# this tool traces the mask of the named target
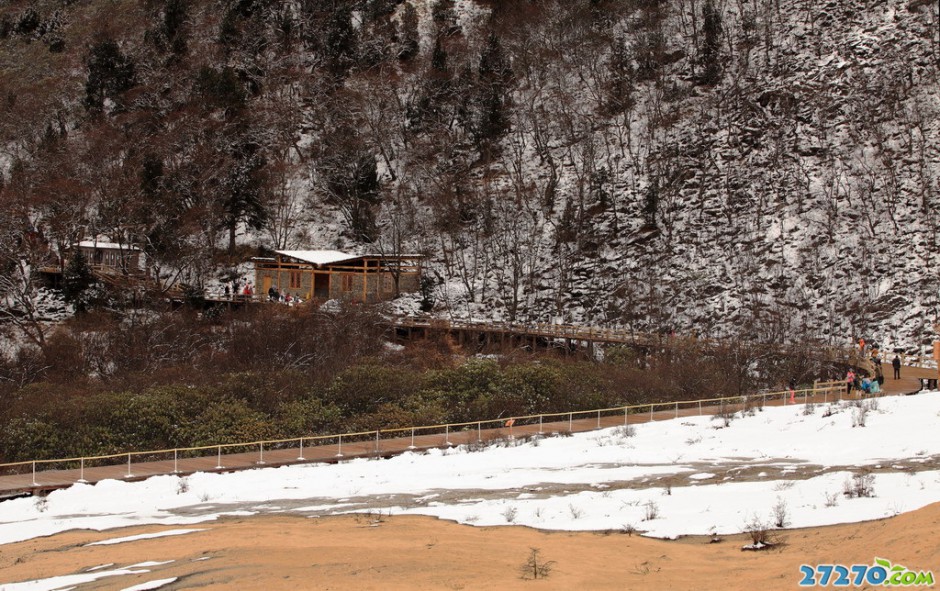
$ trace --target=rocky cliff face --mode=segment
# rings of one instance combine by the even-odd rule
[[[536,123],[526,132],[524,118],[513,127],[503,157],[524,145],[532,154],[521,159],[531,185],[553,185],[552,211],[531,221],[512,215],[512,232],[536,232],[542,239],[524,245],[523,270],[534,275],[524,287],[524,314],[558,315],[573,321],[625,323],[652,330],[676,329],[725,334],[743,330],[755,336],[783,339],[813,335],[843,344],[858,336],[913,346],[930,337],[938,306],[937,255],[937,7],[920,2],[784,2],[728,2],[718,7],[722,23],[710,65],[702,60],[707,31],[692,35],[691,3],[665,3],[663,20],[647,26],[662,29],[661,62],[653,72],[644,77],[634,44],[630,102],[622,112],[601,118],[577,104],[581,135],[546,141],[540,153]],[[506,268],[494,269],[493,299],[511,311]],[[521,112],[536,90],[521,83],[515,102]],[[610,53],[607,74],[597,86],[610,89]],[[493,267],[517,260],[512,250]],[[703,79],[710,66],[718,70],[707,85]],[[565,124],[548,131],[565,137]],[[617,22],[629,29],[630,16]]]

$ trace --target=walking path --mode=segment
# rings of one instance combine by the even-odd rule
[[[25,473],[0,476],[0,498],[30,494],[41,494],[78,483],[92,483],[107,479],[142,480],[155,475],[176,474],[183,475],[203,471],[223,472],[267,466],[277,466],[304,463],[336,462],[349,459],[367,457],[386,457],[410,451],[466,444],[477,444],[496,439],[528,437],[561,432],[584,432],[602,428],[702,414],[740,411],[743,404],[680,407],[677,403],[674,409],[638,414],[605,414],[598,412],[596,417],[560,419],[554,414],[552,422],[542,422],[542,417],[495,428],[482,429],[481,424],[475,424],[458,431],[446,430],[442,433],[411,435],[381,438],[380,434],[364,435],[353,441],[340,437],[318,440],[318,445],[302,447],[299,438],[278,449],[265,449],[263,445],[241,453],[222,453],[221,447],[217,451],[207,450],[200,457],[180,457],[173,451],[153,455],[146,461],[131,461],[130,455],[126,463],[101,466],[81,466],[33,472],[28,466]],[[907,394],[921,390],[920,378],[937,378],[937,371],[904,366],[899,380],[886,378],[882,395]],[[827,403],[839,398],[831,395],[812,396],[801,392],[796,399],[797,403]],[[766,405],[777,406],[787,404],[785,399],[766,400]]]

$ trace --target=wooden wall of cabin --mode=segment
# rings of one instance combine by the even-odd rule
[[[255,277],[255,293],[259,296],[267,296],[269,287],[275,287],[282,296],[288,294],[294,297],[299,297],[305,301],[313,298],[313,271],[308,269],[276,269],[256,268]],[[292,272],[294,275],[295,282],[292,283]]]
[[[317,299],[343,299],[351,301],[365,301],[370,303],[392,299],[395,295],[395,287],[393,275],[387,272],[371,272],[367,275],[357,271],[315,271],[311,269],[295,269],[255,268],[255,292],[257,296],[267,296],[268,287],[274,286],[282,295],[289,294],[293,297],[299,297],[304,300]],[[403,273],[399,279],[399,292],[406,293],[420,291],[420,276],[415,273]],[[294,287],[291,282],[291,273],[296,273]]]

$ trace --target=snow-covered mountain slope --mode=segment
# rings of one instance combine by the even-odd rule
[[[940,304],[940,282],[935,273],[940,183],[937,5],[923,0],[599,0],[595,2],[448,0],[268,3],[253,1],[213,3],[168,1],[113,10],[100,0],[66,6],[19,1],[0,8],[2,83],[10,88],[9,117],[0,118],[0,154],[7,193],[32,207],[28,230],[62,245],[80,228],[121,234],[143,245],[167,275],[205,286],[219,270],[192,263],[195,251],[215,252],[228,238],[265,248],[336,248],[362,252],[422,252],[428,255],[429,292],[442,315],[629,325],[635,328],[798,341],[813,337],[844,345],[856,338],[913,349],[929,342]],[[109,10],[120,25],[92,45],[95,26]],[[41,58],[48,67],[30,77],[28,65]]]
[[[721,334],[741,331],[782,340],[807,333],[845,344],[860,335],[902,345],[918,345],[932,337],[940,284],[933,270],[937,255],[937,17],[934,6],[919,2],[783,2],[721,2],[720,74],[714,86],[697,83],[703,68],[689,32],[694,26],[688,3],[663,3],[664,64],[646,80],[636,69],[631,73],[632,105],[618,115],[598,116],[595,97],[611,85],[610,54],[605,54],[607,70],[589,68],[572,56],[558,86],[522,77],[514,95],[514,119],[500,158],[489,167],[501,174],[489,206],[495,221],[479,249],[471,239],[449,256],[478,263],[468,271],[453,263],[436,266],[444,277],[459,278],[440,294],[464,314],[489,314],[598,323],[617,322],[655,330],[679,329]],[[618,21],[636,62],[644,29],[630,28],[640,11]],[[479,306],[464,306],[468,283]],[[572,105],[551,100],[561,95],[578,99]],[[587,69],[583,82],[572,79]]]

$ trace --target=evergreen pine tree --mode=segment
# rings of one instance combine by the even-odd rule
[[[456,33],[460,30],[457,24],[456,14],[454,8],[454,0],[436,0],[432,6],[432,18],[439,36],[449,36]]]
[[[187,17],[187,0],[167,0],[164,10],[162,32],[171,52],[178,57],[186,53],[187,43],[184,29],[184,25]]]
[[[398,58],[403,61],[407,61],[416,56],[419,50],[419,36],[417,11],[411,2],[407,2],[403,10],[398,30],[399,43]]]
[[[72,304],[77,314],[87,311],[89,303],[89,289],[95,282],[95,278],[87,264],[86,258],[80,249],[76,248],[75,253],[71,256],[63,273],[63,294],[66,302]]]
[[[258,230],[262,228],[267,218],[267,211],[263,202],[264,169],[265,161],[256,144],[248,143],[239,148],[224,184],[225,190],[223,225],[229,234],[228,254],[234,254],[236,230],[239,224],[243,222],[251,229]]]
[[[332,10],[326,24],[324,51],[331,72],[341,78],[345,77],[355,62],[357,46],[357,32],[352,23],[352,7],[346,3],[341,3]]]
[[[608,78],[605,90],[603,109],[609,115],[619,114],[630,108],[633,104],[633,96],[635,72],[630,51],[623,37],[617,37],[612,44],[611,53],[608,64]]]
[[[702,68],[701,82],[706,85],[714,85],[720,80],[722,68],[720,51],[722,30],[722,19],[712,0],[705,0],[702,11],[703,21],[702,29],[703,33],[703,40],[700,51],[700,61]]]
[[[103,108],[105,99],[109,99],[119,104],[120,96],[136,84],[136,69],[133,61],[122,53],[117,43],[113,39],[107,38],[93,45],[86,62],[88,76],[85,86],[85,96],[84,103],[87,110],[93,113],[100,113]]]
[[[499,39],[495,34],[491,34],[481,55],[479,67],[480,99],[480,118],[477,130],[478,142],[484,152],[492,151],[494,145],[509,128],[508,108],[510,87],[512,79],[512,71],[505,56]]]

